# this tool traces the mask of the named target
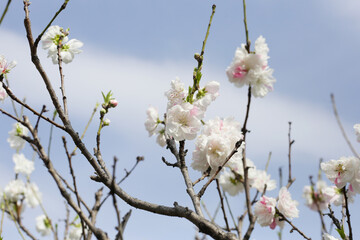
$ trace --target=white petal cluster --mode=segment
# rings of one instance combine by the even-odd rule
[[[160,121],[159,118],[158,110],[155,108],[151,106],[147,109],[146,115],[147,113],[147,118],[145,122],[145,127],[148,132],[149,132],[149,136],[152,136],[156,131]]]
[[[9,137],[7,140],[10,145],[10,147],[18,151],[22,149],[23,149],[24,146],[26,141],[19,136],[23,135],[21,136],[27,136],[29,131],[28,130],[28,129],[21,124],[20,123],[16,123],[13,125],[13,129],[9,132],[8,131]]]
[[[28,183],[24,192],[25,197],[25,201],[29,207],[34,208],[38,206],[41,202],[42,198],[42,194],[39,190],[38,186],[34,183]]]
[[[64,30],[64,29],[58,26],[50,26],[41,39],[42,41],[42,48],[48,51],[48,57],[51,57],[54,64],[58,64],[58,46],[60,46],[60,57],[65,64],[70,63],[73,59],[75,54],[79,54],[83,51],[79,49],[83,46],[82,42],[76,39],[67,40],[68,30]]]
[[[174,106],[177,105],[181,104],[184,102],[187,95],[184,85],[179,79],[180,78],[176,78],[176,79],[171,81],[171,89],[166,92],[165,91],[165,95],[168,99],[167,109],[169,109]]]
[[[240,87],[247,85],[251,86],[252,95],[255,97],[264,97],[268,92],[273,90],[273,85],[276,81],[272,75],[274,70],[268,67],[268,61],[269,57],[268,55],[269,49],[264,39],[261,35],[255,42],[255,52],[248,53],[245,47],[245,43],[241,45],[241,48],[237,48],[234,58],[232,62],[226,71],[229,81],[235,84],[235,86]]]
[[[6,91],[0,83],[0,101],[4,101],[7,96],[8,96],[6,92]]]
[[[353,127],[355,131],[355,133],[357,137],[357,141],[360,142],[360,124],[355,124]]]
[[[276,188],[276,181],[272,179],[270,179],[271,177],[271,175],[266,173],[266,171],[262,170],[255,170],[254,176],[255,176],[252,182],[251,187],[257,189],[261,194],[264,190],[266,184],[266,191],[270,191]]]
[[[81,238],[82,232],[82,228],[80,224],[76,226],[72,225],[71,224],[71,229],[70,227],[68,238],[67,236],[66,240],[80,240]]]
[[[8,62],[4,56],[2,55],[0,55],[0,75],[5,75],[10,72],[10,70],[16,66],[17,62],[15,61]]]
[[[315,189],[311,186],[305,186],[303,189],[303,198],[305,198],[306,202],[305,204],[311,209],[315,211],[321,210],[319,211],[325,210],[327,209],[329,204],[333,202],[334,200],[335,195],[336,195],[334,187],[329,187],[324,181],[320,180],[316,183],[316,189]]]
[[[327,233],[324,233],[322,237],[323,237],[323,240],[339,240],[339,239],[332,236]]]
[[[191,140],[195,139],[198,132],[199,132],[202,125],[200,117],[198,116],[202,114],[199,109],[195,106],[185,101],[184,103],[176,105],[167,110],[166,127],[166,133],[173,138],[178,141],[187,140]]]
[[[276,199],[274,198],[269,197],[265,196],[262,196],[259,201],[255,203],[254,208],[254,214],[257,218],[257,222],[263,227],[265,226],[269,226],[273,223],[276,210],[275,209],[276,203]]]
[[[219,91],[220,85],[219,83],[215,81],[210,81],[212,82],[207,83],[202,91],[203,95],[198,96],[196,100],[195,100],[193,104],[199,108],[203,112],[205,112],[207,108],[219,95]]]
[[[299,216],[299,211],[297,208],[298,202],[295,200],[293,200],[292,201],[290,192],[288,191],[286,187],[282,187],[279,192],[278,209],[286,218],[291,218],[289,219],[295,218]]]
[[[25,175],[26,176],[28,176],[33,172],[34,168],[34,162],[29,160],[22,154],[15,153],[13,156],[13,161],[15,164],[14,171],[16,174],[21,173]]]
[[[234,196],[238,194],[239,192],[243,192],[244,188],[243,183],[240,178],[240,176],[235,176],[234,172],[233,172],[228,168],[226,168],[221,174],[219,177],[219,183],[224,191],[228,193],[229,195]]]
[[[336,206],[341,206],[344,202],[344,195],[342,191],[343,190],[336,187],[337,186],[332,186],[332,187],[334,194],[333,198],[331,199],[331,203],[335,205]],[[356,194],[353,189],[351,183],[350,186],[346,193],[348,200],[349,203],[353,203],[354,201],[354,197]]]
[[[41,216],[36,217],[36,229],[41,235],[42,236],[46,236],[51,234],[51,227],[49,219],[44,215],[39,215]]]
[[[331,160],[328,162],[321,162],[321,168],[324,172],[328,179],[334,183],[338,188],[343,188],[348,183],[352,184],[355,191],[360,193],[360,171],[359,173],[360,167],[360,160],[355,157],[342,157],[338,160]]]
[[[205,172],[210,166],[212,170],[217,170],[219,166],[221,166],[234,147],[237,141],[243,138],[240,127],[240,123],[236,122],[233,118],[222,119],[218,117],[213,120],[207,121],[203,127],[201,134],[198,137],[195,144],[195,149],[193,152],[192,159],[193,161],[191,165],[193,169],[203,172]],[[234,154],[231,160],[235,162],[241,162],[241,151],[238,151],[238,153]]]
[[[17,179],[9,182],[4,189],[3,193],[3,197],[7,200],[11,202],[16,202],[23,198],[25,190],[26,190],[25,184],[21,179]]]

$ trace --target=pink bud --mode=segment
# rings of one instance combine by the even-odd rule
[[[109,104],[110,102],[110,107],[111,107],[115,108],[118,104],[117,100],[113,99],[114,100],[110,100],[110,101]]]

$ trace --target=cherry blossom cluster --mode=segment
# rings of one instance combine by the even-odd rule
[[[61,60],[65,63],[70,63],[74,59],[74,55],[83,52],[79,49],[83,46],[82,42],[76,39],[68,40],[69,29],[64,30],[64,29],[56,25],[54,26],[50,26],[41,38],[42,42],[42,47],[44,50],[48,50],[48,57],[51,57],[53,64],[58,64],[58,48],[59,48]]]
[[[271,229],[275,229],[278,224],[282,229],[284,222],[281,215],[288,219],[297,218],[299,215],[299,210],[297,209],[298,201],[292,200],[290,192],[288,191],[286,187],[282,187],[279,192],[278,201],[274,198],[265,196],[265,195],[261,197],[259,201],[255,203],[254,210],[254,214],[257,218],[257,222],[263,227],[266,226],[270,226]]]
[[[157,141],[160,146],[165,146],[166,138],[172,138],[178,141],[195,139],[202,126],[202,119],[204,118],[205,112],[210,103],[215,100],[219,93],[218,93],[220,84],[214,81],[207,83],[204,88],[198,89],[195,99],[190,98],[192,95],[187,92],[182,82],[177,78],[171,82],[171,88],[164,94],[168,99],[166,117],[164,120],[160,120],[157,109],[151,106],[147,109],[147,119],[145,122],[145,129],[149,132],[149,136],[156,134],[158,134]]]
[[[228,77],[230,82],[234,83],[236,87],[241,87],[245,85],[251,86],[251,92],[254,97],[264,97],[268,92],[273,90],[273,85],[276,81],[272,75],[274,70],[268,67],[268,61],[269,57],[268,55],[269,49],[265,41],[264,37],[260,36],[255,43],[255,52],[248,52],[245,44],[242,44],[241,47],[236,49],[234,58],[232,62],[226,71]]]

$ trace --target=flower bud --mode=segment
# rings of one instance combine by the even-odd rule
[[[110,107],[111,107],[115,108],[118,104],[117,100],[113,99],[109,101]]]
[[[110,120],[106,118],[103,122],[103,126],[109,126],[110,124]]]
[[[103,108],[100,110],[100,115],[103,116],[107,113],[107,110]]]

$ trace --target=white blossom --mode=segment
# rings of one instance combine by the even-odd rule
[[[4,56],[2,55],[0,55],[0,76],[3,75],[5,75],[10,72],[11,69],[15,67],[17,63],[16,61],[11,61],[9,64],[8,62]]]
[[[82,228],[80,224],[75,226],[73,225],[71,225],[71,227],[69,231],[69,236],[68,234],[67,240],[80,240],[82,233]]]
[[[215,170],[224,163],[226,158],[230,153],[235,146],[237,141],[243,138],[240,127],[240,123],[236,122],[233,118],[222,119],[218,117],[217,118],[207,121],[203,127],[201,134],[198,137],[195,144],[195,149],[193,153],[192,159],[193,161],[191,165],[193,169],[203,172],[207,170],[210,166],[214,170]],[[231,159],[230,161],[235,161],[235,159],[239,158],[241,163],[241,151],[239,150]]]
[[[54,64],[58,64],[58,46],[60,46],[60,57],[64,63],[70,63],[73,59],[75,54],[79,54],[83,51],[79,49],[83,46],[82,42],[76,39],[67,40],[68,30],[64,30],[64,29],[58,26],[50,26],[41,38],[42,42],[42,48],[48,51],[48,57],[51,57]]]
[[[355,131],[355,133],[357,137],[357,141],[360,142],[360,124],[355,124],[353,127]]]
[[[39,190],[38,186],[34,183],[28,183],[26,186],[24,194],[25,194],[25,201],[29,207],[34,208],[40,204],[41,202],[42,197],[42,193]]]
[[[25,184],[21,179],[17,179],[9,182],[5,187],[3,193],[4,197],[11,202],[16,202],[21,199],[24,195],[25,189]]]
[[[339,239],[332,236],[327,233],[324,233],[322,237],[323,237],[323,240],[339,240]]]
[[[262,196],[259,201],[256,202],[254,206],[254,214],[257,218],[257,222],[263,227],[266,226],[270,226],[274,220],[274,216],[276,211],[275,209],[276,203],[276,199],[274,198],[269,197],[265,196]]]
[[[256,189],[261,193],[264,191],[265,183],[266,185],[266,191],[270,191],[276,188],[276,181],[271,179],[271,175],[266,173],[266,171],[262,170],[255,170],[255,176],[251,185],[251,187],[255,188]]]
[[[204,94],[199,96],[194,102],[193,104],[203,111],[205,114],[205,112],[207,108],[211,103],[213,101],[219,96],[219,89],[220,85],[219,83],[215,81],[210,81],[212,82],[207,83],[204,88],[201,92],[204,92]]]
[[[343,190],[336,187],[337,186],[332,186],[332,190],[334,193],[333,197],[330,202],[336,206],[341,206],[344,202],[344,195],[342,191]],[[350,183],[349,188],[346,193],[348,200],[349,203],[353,203],[354,202],[354,198],[356,194],[353,189],[351,184]]]
[[[51,226],[50,221],[45,215],[41,215],[37,217],[36,218],[36,229],[41,235],[42,236],[46,236],[51,234]]]
[[[264,39],[261,35],[255,42],[255,53],[246,51],[245,44],[241,44],[241,48],[237,48],[233,61],[227,69],[226,72],[230,82],[234,83],[236,87],[241,87],[245,85],[248,85],[252,87],[252,93],[254,97],[264,97],[268,92],[273,90],[273,83],[276,81],[272,75],[273,71],[272,69],[268,67],[268,53],[269,49]]]
[[[166,146],[165,128],[163,127],[159,129],[157,135],[158,133],[156,140],[157,143],[162,147]]]
[[[171,89],[166,92],[165,91],[165,95],[168,99],[167,109],[171,108],[176,105],[184,103],[187,93],[185,89],[184,85],[179,79],[179,78],[174,79],[176,80],[172,80],[171,85]]]
[[[26,141],[20,137],[20,135],[27,136],[28,134],[28,129],[21,124],[20,123],[16,123],[13,125],[13,129],[9,132],[9,137],[7,140],[10,145],[10,147],[17,150],[17,151],[21,150],[24,146]]]
[[[178,141],[187,140],[191,140],[195,138],[197,134],[201,127],[201,122],[198,116],[200,114],[200,110],[198,108],[187,102],[176,105],[172,107],[167,111],[166,126],[166,133],[173,138]]]
[[[279,192],[278,209],[286,218],[290,218],[291,219],[299,216],[299,211],[297,208],[298,202],[295,200],[293,200],[292,201],[290,192],[288,191],[286,187],[282,187]]]
[[[346,184],[356,180],[356,174],[358,173],[360,164],[359,159],[358,159],[354,157],[342,157],[338,160],[331,160],[328,162],[322,162],[321,164],[321,168],[324,172],[328,179],[334,183],[338,188],[343,188]]]
[[[149,136],[151,136],[155,133],[160,120],[159,121],[159,117],[158,110],[157,109],[151,106],[146,110],[147,118],[145,122],[145,127],[148,132],[149,132]]]
[[[219,177],[219,183],[224,191],[228,193],[229,195],[234,196],[243,191],[244,190],[243,183],[238,179],[237,178],[234,173],[227,168],[225,171],[223,171]]]
[[[34,168],[34,162],[27,159],[26,158],[21,152],[21,154],[15,153],[13,156],[13,162],[15,163],[14,172],[18,174],[19,173],[21,173],[27,176],[28,176],[33,172]]]

